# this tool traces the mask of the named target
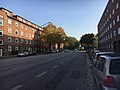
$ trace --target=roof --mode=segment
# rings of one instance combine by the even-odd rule
[[[114,53],[116,54],[110,54],[104,56],[116,57],[120,57],[120,53]]]
[[[4,9],[5,10],[11,13],[12,13],[12,12],[2,7],[0,7],[0,10]]]

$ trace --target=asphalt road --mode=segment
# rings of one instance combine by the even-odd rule
[[[63,52],[65,53],[48,54],[35,56],[23,57],[19,57],[1,60],[0,61],[0,90],[88,90],[88,85],[87,78],[88,72],[87,65],[87,61],[85,57],[85,54],[80,52]]]

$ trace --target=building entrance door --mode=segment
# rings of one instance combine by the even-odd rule
[[[0,56],[2,56],[2,49],[0,49]]]

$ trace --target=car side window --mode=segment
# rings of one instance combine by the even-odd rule
[[[105,61],[105,59],[104,58],[100,58],[100,61],[98,65],[98,70],[102,71],[103,72]]]

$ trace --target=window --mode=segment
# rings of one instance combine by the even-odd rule
[[[110,74],[114,74],[119,75],[120,73],[120,60],[118,59],[113,59],[110,63],[110,72],[109,70]]]
[[[111,36],[112,39],[112,31],[110,36]]]
[[[0,30],[0,36],[3,36],[3,30]]]
[[[113,43],[111,43],[111,48],[113,48]]]
[[[29,38],[31,38],[31,34],[29,34]]]
[[[18,30],[15,30],[15,32],[18,36]]]
[[[3,26],[3,21],[4,20],[0,19],[0,26]]]
[[[24,23],[27,23],[25,22],[27,21],[23,20]]]
[[[0,40],[0,45],[3,45],[3,40]]]
[[[24,36],[24,32],[22,30],[21,32],[21,36]]]
[[[10,19],[8,19],[8,24],[12,24],[12,20]]]
[[[8,29],[8,33],[12,33],[12,30],[9,26]]]
[[[118,34],[120,34],[120,26],[118,29]]]
[[[115,25],[115,20],[113,20],[113,25]]]
[[[110,28],[112,28],[112,24],[110,24]]]
[[[113,8],[112,14],[114,14],[115,13]]]
[[[8,37],[8,42],[12,42],[12,37]]]
[[[4,16],[0,15],[0,19],[3,19],[3,17]]]
[[[108,29],[109,31],[109,27],[108,25]]]
[[[31,40],[29,40],[29,44],[31,44]]]
[[[21,27],[23,30],[23,25],[21,23]]]
[[[100,61],[98,65],[98,70],[103,71],[104,69],[105,63],[105,59],[104,58],[100,58]]]
[[[18,22],[15,22],[15,26],[18,27]]]
[[[28,37],[28,33],[26,33],[26,37]]]
[[[12,51],[12,46],[8,46],[8,51]]]
[[[109,21],[109,18],[107,18],[107,21]]]
[[[25,43],[28,44],[28,40],[25,40]]]
[[[119,14],[117,17],[117,22],[119,22]]]
[[[24,29],[27,30],[27,26],[24,26]]]
[[[118,2],[116,5],[116,9],[118,9],[119,5],[118,7]]]
[[[110,19],[111,17],[111,13],[109,17]]]
[[[34,35],[32,35],[32,38],[34,38]]]
[[[21,38],[21,43],[24,43],[24,39]]]
[[[15,38],[15,43],[18,43],[19,41],[19,39],[17,38]]]
[[[22,21],[22,18],[19,18],[20,21]]]
[[[116,36],[116,31],[114,29],[114,36]]]
[[[112,4],[114,1],[115,0],[112,0]]]
[[[15,46],[15,50],[18,51],[18,46]]]

